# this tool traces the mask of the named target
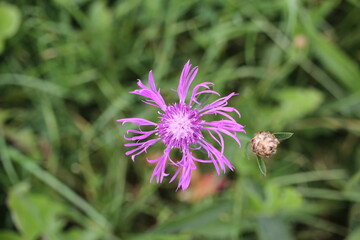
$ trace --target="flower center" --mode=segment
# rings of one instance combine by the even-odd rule
[[[160,118],[160,122],[158,124],[159,135],[162,139],[165,144],[170,147],[181,148],[186,147],[190,144],[194,144],[202,137],[201,128],[202,121],[199,119],[199,115],[197,109],[192,109],[187,105],[183,103],[175,103],[177,104],[169,105]]]

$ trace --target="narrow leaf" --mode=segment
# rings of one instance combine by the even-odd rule
[[[278,133],[273,133],[278,140],[281,141],[288,139],[293,136],[294,133],[288,132],[276,132]]]
[[[9,148],[9,155],[14,162],[16,162],[23,168],[35,176],[46,184],[54,189],[66,199],[83,211],[85,213],[95,222],[100,226],[106,230],[110,224],[104,217],[103,215],[99,213],[96,209],[81,197],[77,194],[70,188],[48,172],[37,165],[34,160],[25,155],[24,155],[15,149]]]
[[[3,39],[8,38],[14,35],[17,31],[20,25],[21,18],[21,14],[19,10],[16,6],[8,4],[4,2],[0,2],[0,39]]]
[[[266,166],[264,161],[263,158],[262,158],[258,156],[257,155],[257,160],[258,166],[261,172],[265,177],[266,175]]]
[[[18,233],[8,230],[1,230],[0,233],[0,239],[13,240],[20,240],[24,239],[22,237],[18,235]]]

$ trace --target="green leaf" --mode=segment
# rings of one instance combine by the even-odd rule
[[[350,233],[347,237],[346,240],[356,240],[360,239],[360,227]]]
[[[0,239],[7,240],[22,240],[22,238],[15,232],[10,231],[6,230],[1,230],[0,233]]]
[[[163,224],[154,229],[151,233],[156,234],[171,233],[175,233],[184,231],[191,232],[197,232],[202,228],[208,226],[213,223],[219,221],[219,216],[225,213],[229,210],[231,206],[228,202],[224,201],[219,203],[208,206],[198,210],[190,210],[183,214],[169,221],[164,222]]]
[[[340,48],[333,42],[329,39],[323,34],[317,31],[313,19],[308,15],[304,13],[302,18],[304,29],[308,36],[311,42],[313,50],[319,60],[329,72],[331,72],[346,88],[352,92],[355,92],[360,89],[360,72],[356,61],[351,58]]]
[[[126,236],[126,239],[129,240],[186,240],[191,239],[191,235],[187,233],[181,234],[182,233],[168,234],[148,234],[140,233],[142,234],[138,234]]]
[[[90,228],[86,230],[75,227],[65,232],[60,233],[58,239],[75,240],[95,240],[102,239],[97,231],[97,229],[90,226]]]
[[[63,221],[58,217],[60,213],[65,213],[65,209],[60,203],[56,202],[44,195],[30,193],[30,185],[26,183],[21,183],[11,189],[8,200],[8,204],[11,210],[13,219],[17,227],[22,233],[25,238],[30,240],[35,239],[43,235],[54,236],[60,231],[63,226]]]
[[[360,1],[358,0],[349,0],[347,1],[355,6],[359,7],[360,5]]]
[[[19,27],[20,23],[21,16],[19,11],[18,8],[12,5],[5,3],[0,3],[0,40],[3,39],[8,38],[14,35],[17,31]]]
[[[360,226],[360,217],[359,219],[360,213],[360,203],[353,203],[351,207],[349,213],[350,213],[348,219],[348,226],[349,231],[356,231],[356,229],[360,230],[359,226]],[[358,235],[360,236],[360,231],[359,231]],[[358,239],[360,239],[359,237]]]
[[[90,0],[53,0],[53,2],[61,6],[66,7],[73,7],[77,5],[83,4],[89,1]]]
[[[23,88],[33,89],[47,94],[54,95],[59,97],[63,97],[65,94],[65,89],[62,87],[58,85],[48,81],[42,80],[41,79],[25,75],[17,74],[0,74],[0,86],[5,85],[14,85],[19,86]]]
[[[100,226],[105,229],[107,229],[109,225],[108,221],[92,206],[86,201],[78,195],[70,188],[52,175],[38,166],[33,160],[22,154],[18,151],[14,149],[9,149],[10,157],[22,167],[58,192],[66,199],[76,206],[84,212],[95,222]]]
[[[258,156],[257,155],[257,160],[258,166],[261,172],[265,177],[266,175],[266,170],[267,172],[266,167],[264,160],[262,159],[264,158],[262,158]]]
[[[292,137],[294,133],[288,132],[276,132],[278,133],[273,133],[278,140],[281,141],[288,139]]]
[[[303,117],[317,109],[320,105],[324,97],[322,92],[314,88],[288,87],[274,91],[274,98],[279,102],[279,106],[275,109],[271,108],[269,112],[264,117],[270,118],[272,127],[281,129],[285,127],[285,125]]]
[[[257,219],[257,223],[258,227],[257,229],[259,237],[260,240],[276,240],[280,239],[285,240],[290,240],[294,239],[291,230],[290,225],[288,221],[283,221],[285,220],[278,216],[273,216],[267,217],[269,216],[260,217]]]
[[[98,33],[107,34],[109,33],[107,33],[111,27],[111,21],[112,21],[110,12],[106,5],[103,1],[94,1],[90,8],[89,17],[89,26],[90,28]]]

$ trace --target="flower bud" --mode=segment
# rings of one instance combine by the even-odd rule
[[[280,142],[279,141],[275,136],[275,135],[269,132],[263,131],[260,132],[255,134],[251,142],[251,147],[253,152],[260,157],[263,157],[268,158],[274,154],[276,153],[277,147]]]

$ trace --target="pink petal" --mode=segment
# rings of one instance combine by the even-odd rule
[[[152,125],[156,126],[157,124],[148,120],[141,118],[125,118],[116,120],[118,122],[122,122],[123,126],[126,123],[131,123],[139,125]]]
[[[170,153],[171,149],[167,148],[164,151],[164,155],[156,159],[148,160],[146,160],[150,163],[157,163],[152,174],[151,179],[150,177],[150,182],[152,182],[153,178],[156,177],[156,182],[159,183],[163,181],[164,177],[168,176],[170,174],[165,173],[166,163],[167,163],[167,159],[170,159]]]
[[[182,73],[180,77],[179,84],[177,90],[178,95],[179,97],[180,103],[184,103],[189,90],[191,84],[196,76],[198,71],[198,67],[194,67],[192,70],[191,67],[190,60],[188,60],[188,61],[184,66]]]

